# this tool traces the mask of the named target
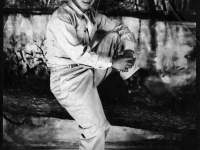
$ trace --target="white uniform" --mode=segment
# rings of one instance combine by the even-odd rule
[[[103,150],[105,146],[105,139],[110,125],[105,116],[99,96],[97,88],[101,81],[107,77],[112,70],[110,61],[114,55],[122,54],[124,50],[135,50],[135,40],[133,35],[126,26],[115,20],[110,19],[92,10],[90,10],[85,14],[70,0],[66,4],[62,5],[52,16],[48,24],[47,29],[46,41],[47,51],[48,67],[54,68],[56,70],[51,72],[50,79],[50,85],[52,93],[53,93],[58,101],[78,123],[82,132],[80,139],[80,150]],[[109,33],[94,47],[91,46],[94,35],[97,30],[103,30]],[[72,64],[77,64],[79,65],[72,68],[68,67]],[[133,74],[138,68],[132,70],[129,74]]]

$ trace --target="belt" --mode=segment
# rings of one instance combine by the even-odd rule
[[[48,67],[49,71],[51,72],[55,72],[59,70],[70,68],[73,68],[79,66],[78,64],[73,64],[69,65],[61,66],[52,67]]]

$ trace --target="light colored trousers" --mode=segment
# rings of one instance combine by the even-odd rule
[[[111,72],[113,68],[109,68],[105,70],[95,69],[82,65],[72,68],[64,68],[55,72],[51,72],[50,80],[50,84],[51,90],[54,95],[58,101],[78,123],[82,133],[80,136],[80,143],[79,150],[105,150],[105,139],[110,127],[110,125],[105,116],[97,89],[97,87]],[[120,38],[117,33],[109,33],[105,37],[94,49],[98,54],[111,57],[118,54],[122,53],[121,47],[121,43]],[[136,71],[132,71],[133,73]]]

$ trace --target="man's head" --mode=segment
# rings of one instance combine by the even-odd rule
[[[79,8],[80,9],[84,12],[88,10],[92,5],[95,1],[96,0],[71,0],[75,3],[74,4],[78,6]]]

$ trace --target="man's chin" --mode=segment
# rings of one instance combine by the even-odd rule
[[[83,3],[84,7],[84,9],[89,9],[91,5],[92,4]]]
[[[89,7],[85,7],[81,9],[84,13],[86,11],[91,8]]]

